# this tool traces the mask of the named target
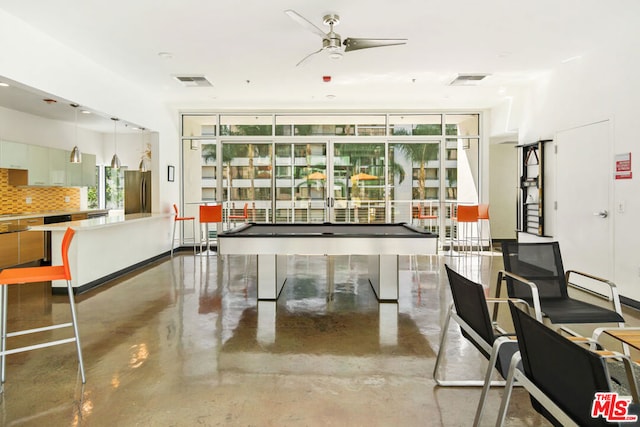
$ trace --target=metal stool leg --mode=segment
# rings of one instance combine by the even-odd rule
[[[196,243],[195,239],[196,233],[195,220],[192,221],[193,237],[193,247],[194,257],[196,254]]]
[[[83,385],[86,381],[83,359],[78,326],[77,319],[73,289],[70,281],[67,281],[67,286],[68,290],[70,307],[73,327],[79,364],[80,371]]]
[[[5,353],[6,351],[7,317],[7,285],[3,285],[0,294],[2,315],[0,327],[1,337],[1,342],[0,346],[1,356],[0,379],[0,383],[4,384],[5,380],[5,367],[6,357]]]
[[[178,222],[174,220],[173,227],[172,237],[171,248],[171,256],[173,256],[174,249],[175,243],[175,234],[177,223]],[[195,237],[195,232],[194,235]]]

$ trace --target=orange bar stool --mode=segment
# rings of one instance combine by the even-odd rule
[[[419,220],[426,229],[425,222],[429,220],[429,231],[432,232],[437,228],[437,222],[435,228],[432,221],[437,221],[438,217],[435,213],[434,215],[435,210],[433,206],[429,205],[430,206],[425,206],[420,202],[417,207],[417,211],[415,217],[415,218]]]
[[[209,229],[209,224],[214,223],[222,223],[223,219],[222,210],[222,203],[217,205],[201,205],[199,208],[199,218],[200,226],[205,225],[206,254],[209,255],[209,240],[210,236]],[[202,239],[200,239],[200,249],[202,254]]]
[[[173,203],[174,212],[175,212],[172,237],[171,256],[173,256],[175,241],[176,225],[180,222],[191,221],[193,229],[193,240],[194,246],[193,245],[194,256],[196,253],[196,245],[195,241],[196,237],[195,229],[195,217],[180,217],[177,205]]]
[[[491,251],[493,247],[492,242],[490,223],[489,208],[489,204],[479,204],[478,209],[479,237],[478,237],[480,245],[484,247],[483,241],[484,242],[488,240],[489,247],[489,251]],[[488,232],[486,240],[484,237],[484,233],[483,226],[486,222]]]
[[[16,268],[3,269],[0,273],[0,284],[2,288],[0,294],[0,310],[2,311],[0,323],[0,334],[1,338],[0,349],[1,367],[0,380],[3,385],[5,381],[6,355],[75,342],[78,357],[82,383],[86,383],[75,305],[73,289],[71,283],[71,276],[68,257],[68,250],[75,232],[72,228],[67,228],[62,241],[62,266],[51,266]],[[9,332],[7,330],[8,285],[53,281],[54,280],[66,280],[71,313],[71,322],[54,324],[47,326],[32,329]],[[63,328],[73,327],[74,337],[48,341],[44,341],[37,344],[17,348],[7,349],[7,339],[12,337],[25,335]]]
[[[475,223],[477,233],[478,229],[478,205],[458,205],[455,219],[456,223],[456,245],[466,251],[468,247],[470,251],[473,251],[474,242],[473,244],[474,236],[473,226]],[[461,238],[460,228],[464,226]]]
[[[248,220],[248,203],[244,203],[243,213],[240,215],[232,214],[228,215],[228,220],[230,223],[232,219],[234,223],[234,225],[239,220],[245,222]],[[232,207],[233,211],[234,207]]]

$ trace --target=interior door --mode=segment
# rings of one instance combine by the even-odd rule
[[[561,248],[565,269],[579,270],[612,280],[613,276],[613,196],[612,159],[610,139],[610,121],[603,121],[560,132],[556,135],[557,151],[557,193],[556,234]],[[589,283],[580,283],[589,289]]]

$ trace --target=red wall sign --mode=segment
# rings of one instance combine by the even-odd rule
[[[615,158],[615,179],[632,179],[631,160],[631,153],[616,154]]]

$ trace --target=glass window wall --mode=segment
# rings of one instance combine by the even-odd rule
[[[248,221],[265,222],[409,222],[439,232],[444,240],[451,234],[452,215],[458,202],[477,203],[479,191],[480,114],[422,114],[325,115],[319,114],[250,114],[236,115],[196,114],[183,116],[183,202],[195,204],[215,200],[224,202],[225,224]],[[373,142],[367,139],[378,136]]]

